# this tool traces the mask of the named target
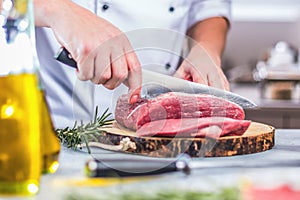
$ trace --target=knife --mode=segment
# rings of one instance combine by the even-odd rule
[[[285,168],[300,167],[300,160],[291,160],[286,162],[278,161],[271,161],[265,160],[257,162],[247,162],[241,160],[237,161],[228,160],[228,161],[213,161],[196,160],[192,160],[190,156],[186,154],[180,154],[177,158],[169,159],[165,158],[147,159],[142,159],[134,158],[130,159],[112,158],[93,159],[86,162],[85,170],[87,177],[123,177],[146,176],[159,175],[159,174],[175,172],[182,172],[188,176],[192,170],[219,169],[253,169],[276,168]]]
[[[255,103],[248,99],[237,94],[227,91],[219,89],[202,84],[196,83],[178,78],[146,70],[143,69],[142,72],[143,76],[142,77],[142,87],[141,96],[144,98],[150,99],[164,93],[171,92],[181,92],[195,94],[201,93],[202,94],[207,94],[223,98],[235,103],[239,105],[243,108],[252,109],[258,106]],[[77,68],[77,62],[73,59],[71,55],[66,49],[62,47],[55,56],[55,59],[73,68]]]

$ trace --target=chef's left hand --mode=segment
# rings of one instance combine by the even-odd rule
[[[189,54],[184,60],[175,75],[177,77],[189,80],[195,82],[204,84],[225,90],[229,90],[229,84],[225,76],[221,67],[221,56],[225,47],[226,36],[229,26],[228,20],[223,17],[214,17],[201,21],[189,28],[187,32],[188,40],[187,40],[190,50]]]
[[[201,47],[199,44],[194,46],[188,55],[183,61],[178,69],[174,75],[176,77],[195,82],[207,85],[218,88],[224,90],[229,90],[229,84],[227,79],[223,72],[221,66],[221,62],[219,57],[210,53],[202,46]]]

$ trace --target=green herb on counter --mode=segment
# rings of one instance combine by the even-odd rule
[[[107,195],[104,197],[98,196],[100,197],[94,197],[87,195],[87,196],[80,194],[82,195],[76,195],[76,193],[71,194],[64,199],[69,200],[241,200],[240,190],[237,188],[232,187],[234,188],[226,188],[219,190],[221,191],[214,192],[192,191],[179,190],[171,191],[165,191],[153,192],[152,194],[134,193],[126,193],[115,195]]]
[[[74,150],[75,150],[84,142],[89,153],[91,153],[88,143],[88,142],[93,141],[97,141],[97,136],[101,135],[103,131],[100,128],[104,126],[107,126],[112,124],[113,119],[109,119],[110,115],[112,114],[108,112],[107,108],[104,113],[99,117],[98,116],[98,107],[96,107],[94,118],[94,120],[86,124],[85,125],[82,121],[80,125],[77,125],[77,121],[75,121],[74,126],[71,128],[67,127],[63,129],[57,129],[55,130],[58,137],[61,143]]]

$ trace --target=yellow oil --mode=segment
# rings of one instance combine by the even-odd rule
[[[45,99],[44,98],[44,94],[41,92],[41,123],[41,142],[42,164],[42,172],[43,174],[52,173],[56,172],[59,166],[58,158],[60,150],[60,144],[57,136],[56,136],[50,116],[47,104]]]
[[[35,74],[21,74],[17,75],[11,75],[0,78],[0,145],[0,194],[15,195],[26,195],[37,194],[39,187],[39,181],[41,173],[40,132],[40,105],[40,92],[37,87],[38,83],[37,78]]]

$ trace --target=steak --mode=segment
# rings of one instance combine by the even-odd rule
[[[205,118],[191,118],[173,119],[169,119],[154,121],[145,124],[136,131],[139,136],[149,136],[186,137],[207,137],[216,138],[224,136],[233,135],[242,135],[247,129],[252,121],[246,120],[238,120],[225,117],[209,117]]]
[[[245,116],[243,109],[239,105],[224,99],[210,95],[202,94],[189,94],[177,92],[169,92],[158,96],[155,98],[149,100],[141,98],[134,104],[128,104],[128,95],[123,95],[118,99],[115,111],[115,118],[118,123],[130,129],[135,130],[150,122],[169,119],[180,119],[189,118],[194,120],[195,118],[222,117],[230,118],[239,120],[243,120]],[[178,121],[170,120],[167,124],[173,123],[177,123]],[[184,120],[180,121],[183,123]]]

